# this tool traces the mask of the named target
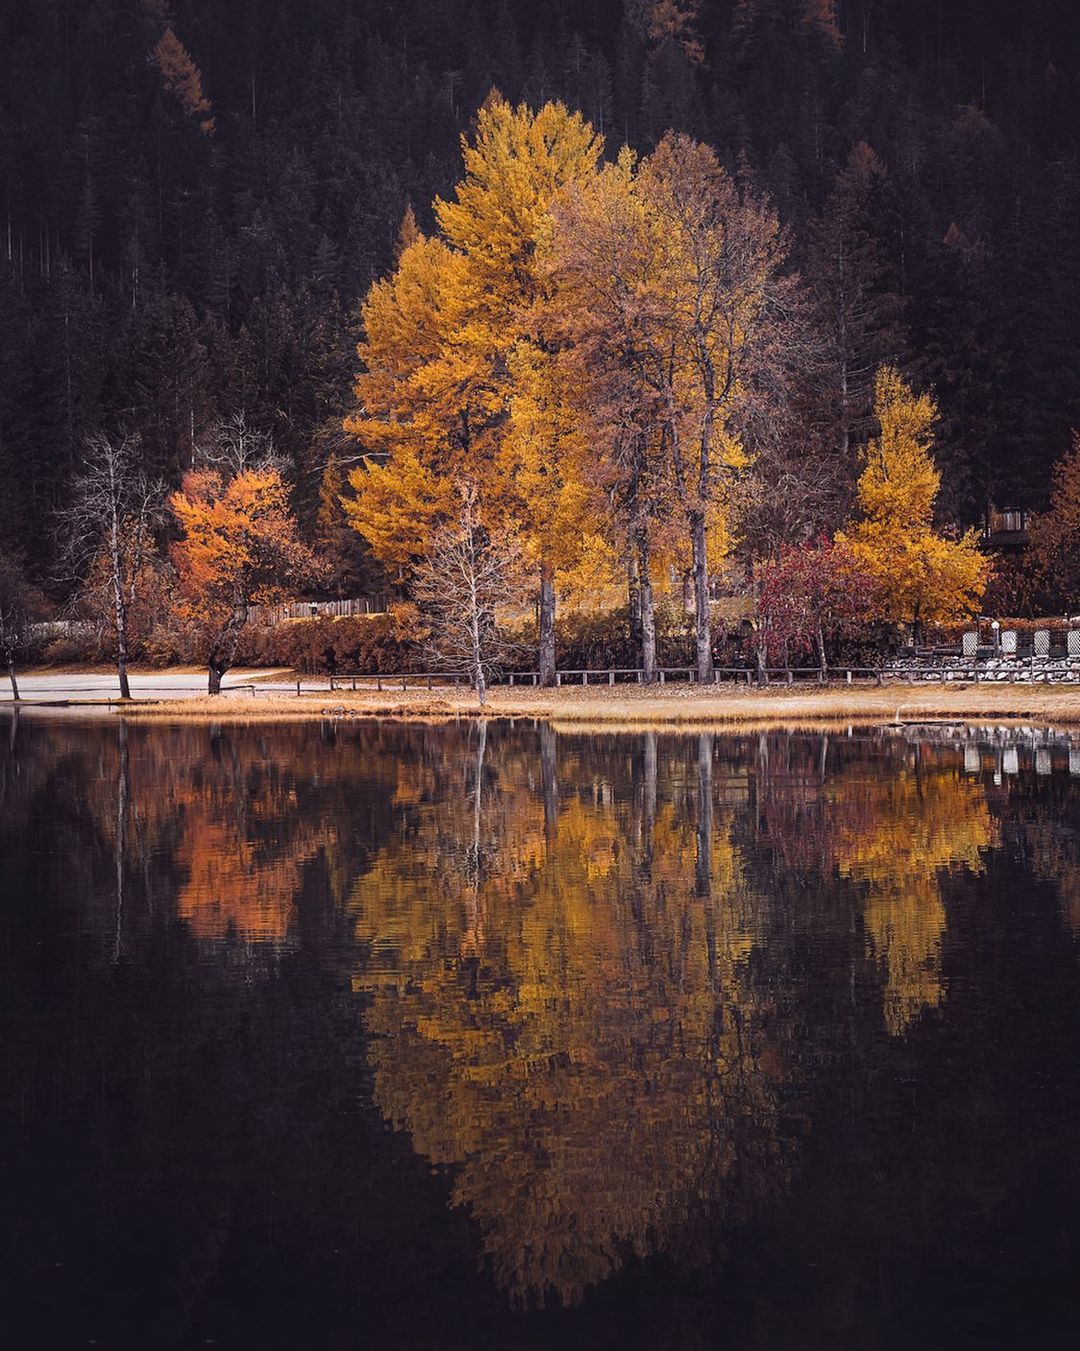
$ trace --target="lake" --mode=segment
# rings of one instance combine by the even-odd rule
[[[0,721],[0,1084],[5,1344],[21,1347],[573,1348],[1047,1348],[1072,1341],[1080,1219],[1080,741],[1033,730],[941,728],[751,735],[559,732],[539,723],[166,725],[27,715]]]

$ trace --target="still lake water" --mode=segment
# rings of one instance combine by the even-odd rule
[[[1074,1344],[1080,1216],[1080,756],[1064,738],[1002,733],[693,735],[559,734],[532,723],[431,727],[374,725],[155,726],[26,717],[0,722],[0,1129],[5,1345],[38,1348],[544,1348],[815,1349],[1046,1347]]]

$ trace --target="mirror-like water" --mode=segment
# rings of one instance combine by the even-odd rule
[[[1063,737],[983,732],[822,735],[558,734],[539,724],[147,726],[25,718],[0,724],[0,1147],[7,1333],[25,1347],[400,1347],[926,1348],[1044,1346],[1073,1340],[1071,1297],[1080,1248],[1080,964],[1080,756]]]

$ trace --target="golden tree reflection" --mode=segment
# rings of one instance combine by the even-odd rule
[[[384,850],[353,893],[356,930],[371,955],[354,983],[369,993],[377,1099],[388,1119],[434,1164],[456,1166],[454,1196],[477,1216],[495,1278],[520,1302],[573,1301],[632,1257],[693,1247],[694,1223],[719,1196],[734,1211],[775,1190],[783,1178],[771,1069],[761,1007],[750,988],[746,961],[758,938],[759,903],[747,887],[726,819],[712,822],[707,739],[698,793],[657,793],[655,752],[634,797],[620,797],[586,765],[562,758],[559,784],[569,786],[552,821],[552,785],[529,764],[500,762],[499,792],[485,791],[483,742],[458,793],[439,794]],[[706,791],[706,831],[693,801]]]
[[[835,846],[836,863],[841,874],[865,885],[863,916],[868,945],[887,973],[883,995],[886,1024],[892,1034],[902,1033],[922,1009],[938,1007],[944,995],[940,965],[946,916],[940,883],[944,874],[960,870],[982,873],[984,852],[997,842],[997,826],[992,820],[982,787],[951,770],[924,773],[907,764],[893,775],[840,780],[835,793],[840,809]]]
[[[883,972],[883,1013],[889,1033],[901,1035],[924,1009],[938,1008],[944,996],[940,964],[947,919],[942,889],[943,878],[960,871],[982,874],[985,852],[998,843],[999,832],[980,782],[962,776],[956,751],[892,742],[890,763],[845,758],[838,746],[829,762],[827,738],[821,738],[816,756],[809,755],[810,742],[800,742],[795,749],[783,743],[758,765],[761,827],[783,868],[835,873],[859,886],[866,948]]]

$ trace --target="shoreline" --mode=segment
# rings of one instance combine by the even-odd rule
[[[438,722],[468,718],[533,718],[583,729],[614,726],[679,728],[859,724],[903,725],[920,722],[993,720],[1080,725],[1080,687],[956,683],[943,688],[921,683],[805,690],[784,686],[766,690],[679,686],[647,689],[641,686],[532,688],[499,686],[492,690],[483,709],[472,694],[448,687],[443,691],[306,691],[298,696],[276,692],[256,697],[241,691],[217,696],[197,695],[180,699],[97,699],[29,698],[18,705],[19,711],[36,714],[54,709],[69,715],[116,714],[131,722],[251,722],[362,719]],[[10,700],[0,702],[0,710],[16,708]]]

